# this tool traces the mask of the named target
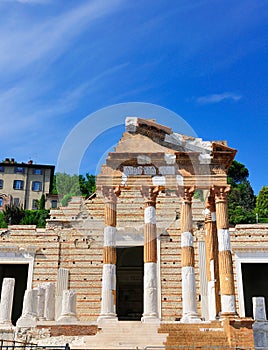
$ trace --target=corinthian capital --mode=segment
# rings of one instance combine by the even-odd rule
[[[224,186],[214,186],[212,189],[213,195],[214,193],[216,203],[219,202],[227,202],[228,198],[228,194],[230,190],[230,186],[228,185]]]
[[[141,186],[141,193],[144,199],[146,207],[147,206],[155,206],[156,202],[156,199],[159,192],[159,186]]]
[[[112,187],[114,186],[102,186],[102,193],[104,197],[106,202],[116,202],[117,198],[120,194],[121,193],[120,186]]]
[[[180,197],[184,202],[188,202],[191,203],[192,199],[195,189],[195,187],[193,186],[178,186],[177,189],[176,193],[178,197]]]

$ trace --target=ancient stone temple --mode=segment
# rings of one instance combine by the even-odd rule
[[[52,210],[46,229],[37,229],[33,226],[11,226],[0,235],[0,265],[2,278],[13,278],[20,287],[15,290],[12,317],[10,313],[12,301],[8,301],[9,306],[0,310],[0,327],[13,328],[17,339],[29,338],[42,344],[70,343],[71,348],[132,348],[148,346],[233,346],[253,348],[253,318],[252,297],[268,296],[268,284],[262,276],[268,263],[267,225],[242,225],[229,229],[227,201],[228,197],[227,172],[237,152],[224,141],[207,141],[173,132],[169,127],[158,124],[153,120],[126,117],[126,130],[113,152],[109,154],[97,178],[97,192],[87,199],[73,198],[68,206]],[[265,317],[257,315],[256,321],[264,340],[258,335],[258,341],[265,342]],[[265,314],[264,299],[254,299],[255,315]],[[2,287],[13,289],[13,281],[7,280]],[[258,284],[252,283],[257,275]]]

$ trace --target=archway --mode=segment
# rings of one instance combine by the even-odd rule
[[[143,246],[135,246],[137,247],[121,248],[117,248],[117,314],[119,320],[140,320],[142,316],[143,310]]]

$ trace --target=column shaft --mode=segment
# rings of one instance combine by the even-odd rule
[[[13,278],[4,278],[3,280],[1,293],[0,310],[0,324],[12,325],[11,318],[13,304],[13,300],[15,283],[15,279]]]
[[[105,318],[113,319],[117,319],[116,312],[116,237],[115,239],[116,231],[116,204],[117,198],[120,194],[120,188],[107,187],[103,187],[102,191],[105,199],[104,214],[105,221],[104,236],[103,261],[102,288],[101,313],[98,320]]]
[[[192,202],[192,197],[194,192],[194,188],[185,187],[183,188],[179,188],[179,194],[181,198],[181,255],[182,277],[182,294],[183,312],[183,316],[180,322],[196,322],[200,321],[198,317],[197,311],[196,294],[195,275],[194,268],[194,254],[193,239],[192,210],[191,206]]]
[[[221,293],[221,298],[222,316],[231,316],[236,314],[235,297],[234,279],[233,270],[229,228],[228,217],[228,197],[229,187],[215,187],[214,190],[215,195],[216,211],[216,218],[218,238],[219,262],[220,287]]]
[[[216,222],[216,214],[215,203],[214,199],[211,195],[206,202],[205,217],[205,236],[206,258],[206,272],[208,283],[208,293],[209,319],[214,321],[220,310],[220,294],[219,296],[220,288],[219,275],[218,252],[218,244]]]
[[[155,209],[156,199],[158,192],[158,187],[143,187],[141,191],[143,196],[145,200],[144,217],[144,311],[142,319],[143,322],[154,320],[158,318],[158,309],[157,286],[157,250],[156,227],[156,214]]]

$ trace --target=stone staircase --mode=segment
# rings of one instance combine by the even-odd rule
[[[243,349],[247,350],[254,349],[254,343],[252,327],[253,319],[238,319],[225,319],[218,321],[194,323],[167,322],[143,323],[140,321],[128,321],[102,320],[98,324],[94,323],[82,324],[79,323],[66,325],[47,324],[45,329],[44,324],[40,324],[36,332],[37,338],[33,338],[32,341],[40,346],[54,346],[56,345],[63,346],[68,342],[71,349],[88,349],[92,350],[96,349],[136,349],[159,350],[198,349],[213,349],[217,350],[230,349]]]
[[[99,332],[94,336],[85,336],[77,342],[70,343],[71,349],[134,349],[138,348],[141,349],[146,346],[158,346],[163,347],[167,337],[166,332],[158,333],[160,323],[143,323],[139,321],[103,321],[99,323]]]
[[[186,347],[197,349],[195,348],[210,347],[215,347],[228,348],[229,346],[228,338],[220,321],[215,321],[215,322],[192,324],[174,323],[172,324],[168,323],[164,323],[160,325],[159,333],[168,334],[167,338],[164,344],[166,349],[171,348],[179,347],[188,348]]]

